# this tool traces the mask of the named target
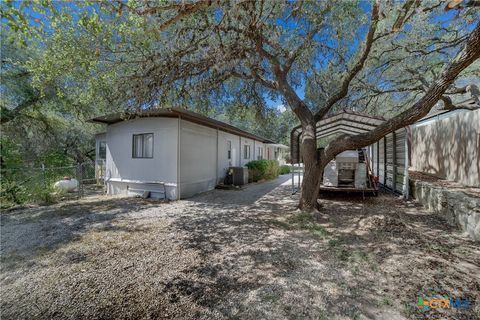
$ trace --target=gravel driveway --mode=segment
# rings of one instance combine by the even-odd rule
[[[156,203],[140,199],[103,197],[93,197],[51,206],[1,213],[1,319],[312,319],[407,319],[448,317],[452,319],[474,319],[479,317],[480,285],[480,247],[446,224],[442,219],[425,211],[416,205],[385,194],[373,198],[351,197],[330,197],[323,200],[323,215],[316,220],[295,210],[299,195],[291,196],[288,177],[284,176],[273,181],[251,185],[240,191],[216,190],[185,200],[166,203]],[[470,299],[472,306],[466,310],[449,309],[422,311],[415,307],[418,297],[431,298],[441,295]]]

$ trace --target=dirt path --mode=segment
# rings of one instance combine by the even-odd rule
[[[241,191],[216,190],[190,199],[164,204],[157,204],[138,199],[98,197],[46,207],[3,213],[1,217],[1,264],[0,291],[2,319],[58,319],[69,318],[116,319],[414,319],[447,317],[451,319],[474,319],[479,317],[480,285],[480,247],[446,225],[444,221],[413,204],[385,195],[374,198],[330,198],[324,200],[323,216],[317,221],[294,210],[299,195],[291,196],[288,177],[282,177],[274,181],[253,185]],[[472,306],[465,310],[449,309],[422,311],[415,307],[418,297],[432,298],[441,295],[470,299]]]

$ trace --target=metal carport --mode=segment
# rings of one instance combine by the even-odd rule
[[[378,176],[380,184],[389,189],[406,195],[407,191],[408,171],[408,153],[406,128],[391,133],[377,142],[367,148],[367,153],[369,160],[369,165],[374,175]],[[384,122],[385,118],[371,115],[346,109],[320,120],[316,124],[316,140],[336,134],[342,134],[355,135],[371,131]],[[291,157],[293,166],[302,164],[300,152],[300,139],[302,132],[301,126],[297,126],[291,132]],[[296,171],[300,175],[301,170]],[[293,179],[291,184],[295,185]]]

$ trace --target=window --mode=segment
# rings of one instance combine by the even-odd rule
[[[263,149],[262,147],[258,147],[257,160],[262,160],[263,158]]]
[[[232,153],[232,144],[230,140],[227,140],[227,158],[230,159],[231,159]]]
[[[153,133],[147,133],[143,134],[133,134],[132,156],[134,158],[153,158]]]
[[[244,159],[250,159],[251,155],[250,151],[251,151],[250,145],[244,145]]]
[[[98,155],[99,159],[103,159],[102,160],[106,159],[106,142],[104,141],[100,141],[99,144]]]

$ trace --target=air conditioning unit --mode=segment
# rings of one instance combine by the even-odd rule
[[[244,167],[230,167],[229,169],[233,174],[232,173],[233,183],[235,185],[244,185],[248,183],[248,168]]]

